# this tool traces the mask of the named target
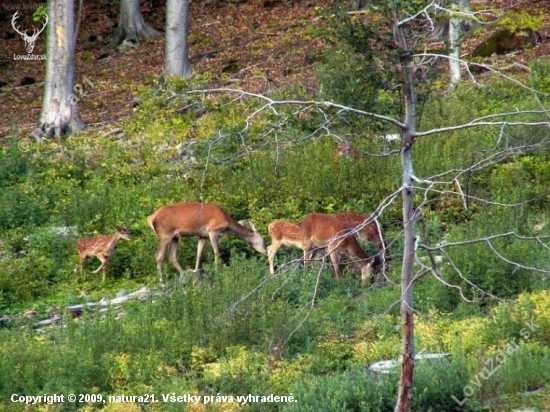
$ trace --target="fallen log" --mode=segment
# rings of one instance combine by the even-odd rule
[[[84,309],[106,309],[110,307],[118,308],[125,302],[132,299],[141,298],[145,298],[149,296],[150,292],[148,288],[144,287],[132,293],[126,293],[122,295],[112,299],[103,298],[98,302],[90,302],[83,304],[72,305],[67,307],[66,310],[74,316],[80,315]]]

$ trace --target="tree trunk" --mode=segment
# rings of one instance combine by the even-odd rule
[[[74,2],[70,0],[50,0],[47,11],[51,15],[48,27],[46,72],[44,97],[40,119],[40,125],[32,135],[38,140],[53,136],[60,136],[80,131],[85,129],[85,125],[79,113],[77,104],[78,98],[72,91],[75,90],[75,46],[76,42],[74,28]]]
[[[168,0],[166,10],[166,38],[164,75],[177,75],[183,77],[191,76],[192,70],[189,60],[188,53],[189,11],[189,0]]]
[[[140,39],[149,39],[160,35],[160,32],[147,25],[144,20],[140,9],[139,0],[121,0],[119,23],[119,25],[114,34],[109,46],[113,48],[117,46],[125,40],[133,41],[138,44]]]
[[[449,41],[450,47],[449,62],[450,74],[451,90],[456,83],[460,82],[461,78],[461,45],[463,34],[462,28],[463,20],[462,18],[451,18],[449,26]],[[469,0],[458,0],[458,8],[461,12],[469,10]]]
[[[449,29],[449,41],[450,47],[449,60],[450,78],[451,86],[461,81],[461,64],[460,60],[461,54],[461,39],[460,41],[461,33],[461,19],[454,18],[450,20]]]
[[[404,28],[396,23],[396,34],[399,47],[402,51],[400,67],[403,84],[403,94],[405,109],[405,119],[406,129],[403,134],[403,141],[401,155],[403,175],[403,189],[402,193],[403,203],[403,222],[405,238],[401,285],[402,290],[401,303],[401,310],[403,333],[403,347],[400,384],[395,412],[405,412],[409,411],[413,385],[415,346],[414,335],[413,288],[413,268],[416,244],[415,221],[413,179],[414,174],[412,159],[412,148],[414,143],[416,116],[416,100],[414,88],[414,75],[411,57]]]

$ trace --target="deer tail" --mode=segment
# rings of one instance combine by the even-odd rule
[[[149,225],[158,237],[158,235],[156,227],[156,214],[153,214],[147,217],[147,221]]]

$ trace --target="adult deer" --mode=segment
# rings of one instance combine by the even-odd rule
[[[76,244],[79,256],[79,271],[82,275],[84,260],[88,257],[96,257],[101,261],[101,265],[91,273],[97,274],[96,273],[103,269],[103,281],[105,281],[107,263],[109,258],[112,254],[117,244],[120,239],[131,240],[131,236],[126,227],[119,227],[115,233],[111,235],[107,235],[92,237],[87,237],[78,239]]]
[[[306,261],[311,260],[315,247],[326,247],[332,263],[336,278],[339,278],[340,271],[339,264],[339,253],[346,253],[354,259],[361,269],[361,283],[363,286],[370,277],[372,273],[372,266],[374,259],[367,256],[361,248],[354,236],[350,234],[349,227],[341,220],[331,215],[316,213],[311,213],[304,218],[300,225],[303,235],[304,242],[303,245],[306,256]]]
[[[375,241],[377,245],[380,259],[382,263],[382,272],[385,272],[385,268],[387,257],[385,242],[379,223],[376,219],[366,214],[362,214],[357,212],[342,212],[334,214],[334,216],[344,222],[350,229],[357,230],[357,235],[367,241]]]
[[[189,203],[181,203],[163,206],[147,218],[148,223],[159,239],[159,246],[156,256],[157,267],[161,284],[164,287],[164,279],[162,269],[162,263],[167,252],[168,258],[180,274],[182,280],[184,271],[177,261],[176,253],[178,238],[199,236],[195,271],[199,270],[206,240],[209,238],[214,251],[216,267],[219,262],[219,248],[218,241],[220,234],[229,234],[241,239],[250,245],[261,254],[267,253],[263,237],[257,230],[253,223],[249,221],[250,229],[238,223],[216,204],[193,202]]]
[[[277,252],[280,247],[283,246],[295,247],[304,250],[303,243],[304,241],[302,231],[299,224],[297,223],[285,220],[278,220],[268,224],[268,231],[271,238],[271,244],[267,249],[270,271],[271,275],[275,273],[274,264],[274,259]]]

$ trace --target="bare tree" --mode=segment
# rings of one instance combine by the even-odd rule
[[[85,125],[78,110],[77,97],[74,93],[75,85],[75,42],[74,2],[70,0],[50,0],[48,7],[50,15],[50,22],[48,26],[47,55],[45,89],[39,126],[32,135],[38,140],[52,136],[59,136],[84,130]]]
[[[186,77],[191,76],[192,70],[189,60],[188,50],[189,14],[189,0],[168,0],[166,10],[166,39],[164,75],[176,75]]]
[[[331,129],[331,118],[341,116],[345,113],[370,119],[390,125],[401,131],[401,146],[399,152],[401,160],[402,174],[401,187],[388,197],[372,215],[376,219],[390,203],[401,195],[403,224],[402,233],[404,240],[401,273],[401,297],[402,349],[401,376],[395,409],[396,412],[405,412],[410,410],[412,396],[415,361],[415,334],[413,289],[414,281],[426,273],[432,273],[436,279],[446,286],[459,290],[461,297],[468,300],[461,288],[446,281],[439,272],[433,252],[444,251],[448,248],[481,242],[487,243],[492,254],[503,261],[511,261],[498,252],[493,243],[496,238],[514,237],[541,243],[539,238],[522,236],[512,232],[462,242],[430,246],[427,240],[422,241],[416,225],[421,220],[423,211],[428,203],[428,193],[437,193],[437,185],[455,186],[455,190],[449,192],[463,201],[466,206],[470,198],[461,188],[460,177],[469,171],[481,170],[519,153],[528,153],[550,147],[549,139],[515,146],[489,152],[479,161],[466,170],[447,171],[435,176],[421,178],[415,175],[412,154],[416,141],[437,134],[474,128],[499,127],[503,130],[516,127],[547,127],[549,111],[542,107],[541,110],[519,111],[508,113],[496,113],[473,119],[468,122],[418,132],[417,105],[418,83],[416,77],[419,59],[455,59],[449,56],[414,52],[423,45],[420,40],[433,25],[431,11],[435,8],[443,9],[438,2],[432,2],[415,13],[410,10],[390,10],[393,22],[392,41],[385,43],[392,49],[398,49],[397,73],[395,90],[399,89],[402,103],[402,120],[396,115],[387,115],[359,109],[328,101],[273,100],[268,96],[230,89],[201,90],[194,93],[223,93],[237,95],[234,101],[246,98],[255,98],[261,101],[260,106],[246,117],[244,129],[239,132],[245,135],[255,117],[269,109],[274,115],[282,115],[279,106],[303,106],[320,113],[325,122],[307,137],[326,135],[335,136],[337,132]],[[451,262],[454,270],[474,289],[478,290],[485,296],[494,297],[464,277],[459,268]],[[428,253],[431,264],[427,265],[417,259],[418,248]],[[501,73],[495,69],[487,68],[504,80],[521,86],[520,82]],[[548,274],[548,270],[511,262],[515,265]],[[418,190],[424,194],[424,200],[415,205],[415,194]],[[537,91],[524,87],[534,95],[534,101],[538,102]],[[467,63],[459,59],[460,63],[468,69]],[[266,135],[266,139],[274,131],[270,130]],[[421,268],[415,272],[415,263]],[[315,295],[310,306],[312,311]],[[470,71],[470,79],[475,80]],[[291,338],[287,336],[283,342]],[[480,202],[485,200],[475,199]]]
[[[153,38],[159,36],[160,32],[151,27],[145,23],[140,7],[140,0],[121,0],[120,5],[120,9],[119,24],[110,43],[110,47],[115,47],[125,40],[135,43],[139,43],[139,40]]]

